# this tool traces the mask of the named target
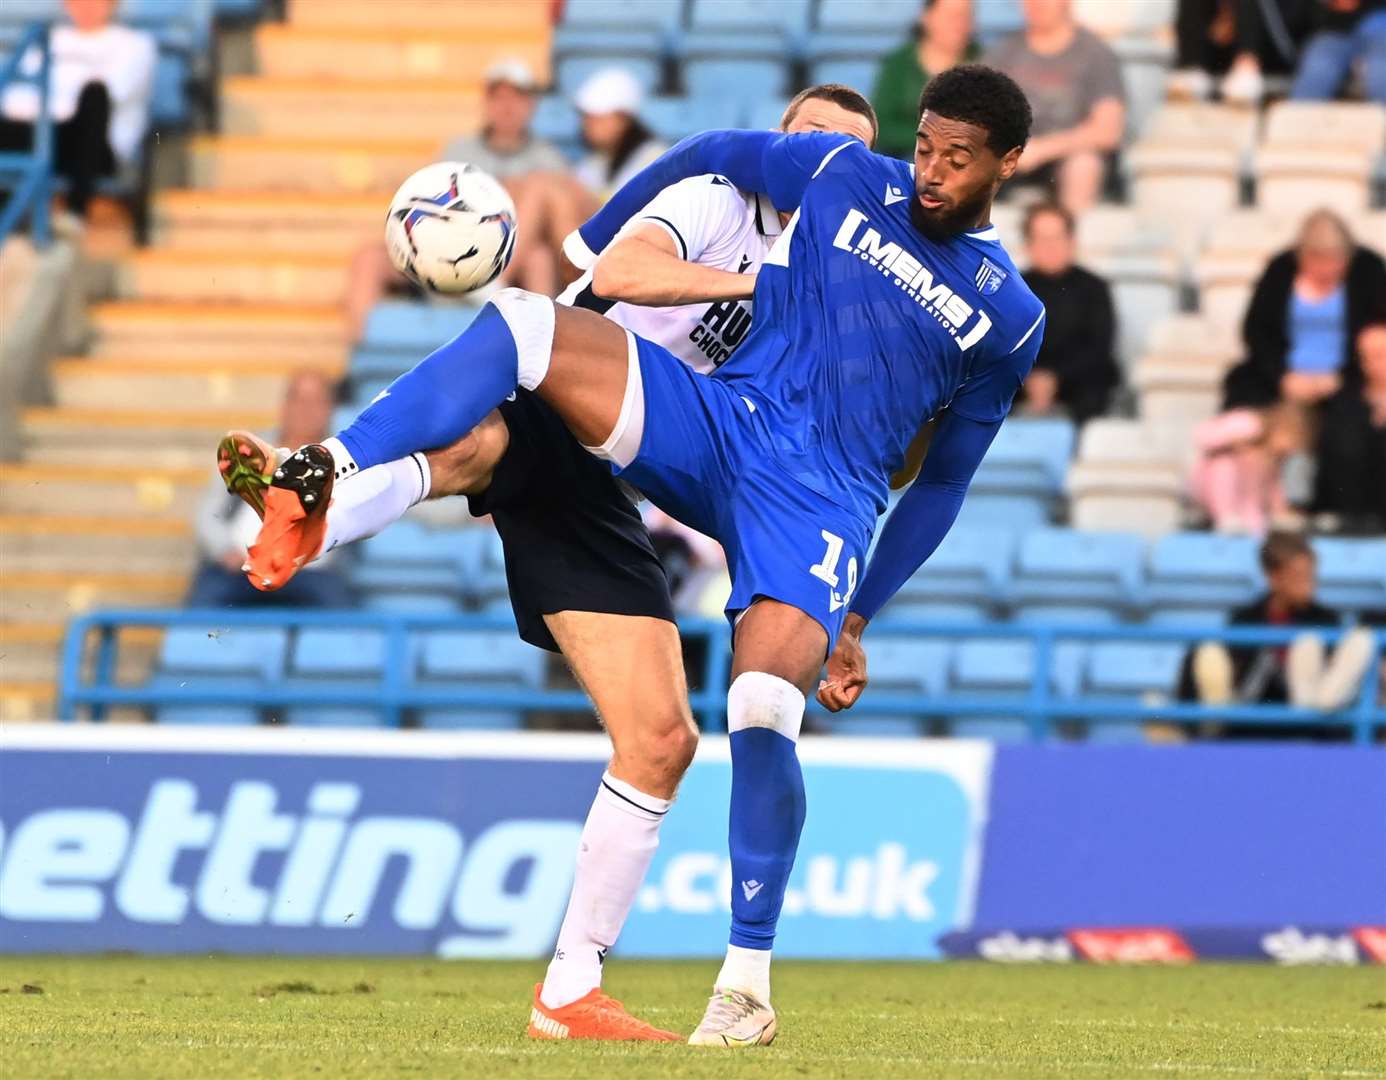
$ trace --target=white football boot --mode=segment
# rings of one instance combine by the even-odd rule
[[[770,1044],[778,1033],[775,1011],[750,993],[729,989],[715,989],[710,999],[703,1019],[688,1040],[690,1045],[735,1048]]]

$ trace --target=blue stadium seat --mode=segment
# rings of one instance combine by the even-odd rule
[[[1386,538],[1324,538],[1315,541],[1313,546],[1318,558],[1318,600],[1328,606],[1357,610],[1386,609]]]
[[[392,349],[411,354],[415,361],[467,328],[478,313],[480,308],[459,304],[427,304],[405,301],[391,301],[377,304],[368,315],[362,343],[375,349]]]
[[[872,637],[868,647],[868,660],[872,693],[905,693],[923,696],[940,696],[947,684],[951,645],[943,638],[911,637],[883,633]],[[921,735],[928,718],[914,714],[855,715],[849,711],[820,717],[822,723],[829,731],[846,735]]]
[[[1193,630],[1216,629],[1227,625],[1229,614],[1228,607],[1212,607],[1202,608],[1193,606],[1187,607],[1173,606],[1175,607],[1154,607],[1149,610],[1144,621],[1146,625],[1178,629],[1187,628]]]
[[[684,0],[642,0],[638,4],[627,0],[566,0],[563,9],[563,27],[575,27],[594,26],[606,28],[617,27],[626,28],[636,24],[668,29],[676,25],[681,16]]]
[[[971,492],[1038,495],[1052,498],[1062,491],[1075,443],[1075,427],[1068,419],[1012,418],[1003,425],[988,452],[971,486]]]
[[[1257,541],[1251,537],[1189,532],[1166,535],[1156,542],[1150,555],[1146,599],[1151,608],[1171,609],[1187,607],[1201,609],[1228,608],[1247,603],[1252,599],[1262,580],[1257,559]]]
[[[0,7],[0,22],[12,25],[24,26],[36,22],[50,22],[62,20],[64,16],[62,0],[6,0]]]
[[[991,616],[987,606],[980,604],[956,603],[898,602],[892,600],[880,613],[874,621],[882,624],[897,623],[933,623],[949,625],[975,626],[988,622]]]
[[[203,725],[252,726],[261,722],[262,712],[252,705],[198,704],[159,706],[152,711],[155,723],[174,725]],[[180,691],[190,689],[215,692],[221,690],[244,689],[245,677],[210,676],[191,673],[156,674],[148,682],[147,686]]]
[[[353,379],[361,379],[392,380],[410,369],[417,360],[421,358],[417,353],[410,353],[388,348],[384,349],[362,346],[354,350],[350,362],[349,372]]]
[[[401,520],[377,535],[362,542],[359,553],[365,562],[381,565],[415,566],[451,568],[456,564],[457,530],[433,529],[414,521]]]
[[[903,39],[915,22],[922,6],[919,0],[834,0],[820,0],[815,26],[821,31],[873,31]]]
[[[383,676],[386,662],[384,633],[376,630],[361,629],[306,628],[299,632],[291,654],[290,677],[285,680],[287,685],[298,687],[320,687],[327,683],[334,689],[358,688],[365,693],[376,687]],[[283,710],[282,722],[297,726],[379,726],[385,721],[382,710],[334,705],[330,706],[296,706]]]
[[[994,603],[1007,589],[1017,544],[1014,533],[988,529],[978,529],[960,525],[951,530],[928,561],[904,584],[897,597],[903,602],[933,601],[945,599],[952,602],[965,601],[981,605]]]
[[[1048,526],[1050,519],[1050,499],[1035,496],[995,495],[982,493],[970,494],[965,500],[957,520],[957,525],[975,529],[991,529],[1019,533]]]
[[[205,55],[210,48],[214,12],[212,0],[121,0],[116,17],[119,22],[153,34],[162,50],[172,49],[188,55]]]
[[[504,562],[504,550],[498,533],[492,528],[483,527],[468,531],[476,537],[468,536],[466,549],[460,557],[466,561],[458,564],[464,569],[464,583],[470,603],[477,607],[486,608],[496,601],[504,599],[509,595]]]
[[[167,630],[160,651],[158,669],[167,673],[251,676],[267,680],[278,678],[284,671],[288,633],[281,628],[236,626],[213,627],[180,627]]]
[[[556,84],[560,92],[571,96],[591,76],[597,72],[610,67],[619,67],[630,73],[642,87],[646,94],[652,93],[661,81],[661,62],[657,57],[649,55],[638,56],[594,55],[585,53],[568,55],[562,58],[556,63]]]
[[[772,27],[790,34],[800,33],[806,30],[811,6],[810,0],[692,0],[688,24],[695,30],[712,28],[732,30],[744,34],[748,28]]]
[[[359,548],[360,560],[348,570],[354,584],[368,595],[416,596],[437,598],[447,603],[440,607],[437,601],[431,601],[422,609],[411,606],[411,610],[450,610],[458,606],[468,585],[459,564],[459,550],[465,530],[432,529],[413,521],[403,520],[396,523],[376,536],[362,542]],[[397,610],[399,605],[391,604],[389,608]]]
[[[1051,625],[1077,627],[1093,627],[1116,626],[1120,621],[1118,615],[1108,606],[1083,604],[1065,605],[1048,603],[1020,604],[1016,609],[1011,621],[1024,625]]]
[[[263,12],[263,0],[215,0],[215,14],[218,19],[239,20],[249,20],[258,19]]]
[[[1137,597],[1145,548],[1143,538],[1134,534],[1085,531],[1059,528],[1034,530],[1024,536],[1020,545],[1012,591],[1013,600],[1018,604],[1101,605],[1116,609],[1132,603]]]
[[[841,83],[869,96],[873,89],[880,60],[873,58],[827,56],[812,61],[809,66],[809,82],[814,83]]]
[[[455,593],[423,592],[411,590],[399,591],[387,589],[376,589],[367,592],[361,602],[362,610],[383,613],[446,615],[459,613],[464,610],[461,596]]]
[[[751,129],[758,130],[778,129],[789,99],[781,96],[777,96],[757,100],[752,103],[746,119],[746,126]]]
[[[471,688],[483,686],[537,690],[543,686],[547,662],[546,653],[518,639],[512,631],[447,631],[424,635],[421,657],[421,674],[426,683],[455,683]],[[517,710],[483,710],[435,707],[419,711],[419,723],[426,728],[516,728],[523,726],[523,713]]]
[[[572,159],[581,152],[580,118],[569,100],[560,94],[549,94],[539,99],[532,123],[532,128],[536,136],[553,142]]]
[[[783,60],[772,56],[753,56],[730,58],[722,52],[706,56],[690,56],[683,64],[683,79],[685,88],[690,96],[708,98],[719,97],[745,100],[760,97],[779,97],[785,93],[787,86],[787,69]]]
[[[950,681],[953,694],[979,700],[1003,697],[1021,697],[1028,693],[1035,677],[1035,658],[1033,646],[1028,639],[987,639],[960,642],[955,648]],[[954,736],[1004,741],[1021,741],[1029,738],[1028,724],[1020,716],[958,716],[949,723]],[[1073,696],[1077,691],[1087,647],[1081,643],[1060,641],[1055,644],[1050,689],[1062,696]]]
[[[1150,694],[1173,696],[1185,651],[1183,644],[1155,642],[1098,642],[1089,650],[1084,678],[1086,689],[1094,695],[1141,699]]]
[[[659,138],[669,143],[674,143],[691,134],[704,130],[739,126],[741,109],[739,103],[729,98],[710,98],[660,97],[647,100],[641,108],[641,118]]]
[[[635,57],[660,61],[666,45],[669,30],[652,23],[615,26],[573,26],[565,23],[556,29],[554,37],[554,56],[560,60],[578,56],[603,58],[610,64],[618,66]]]

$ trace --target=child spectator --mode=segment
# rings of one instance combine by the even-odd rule
[[[1308,502],[1308,475],[1313,466],[1306,453],[1312,441],[1306,411],[1292,405],[1283,404],[1267,410],[1233,409],[1202,423],[1195,433],[1198,455],[1190,477],[1190,493],[1194,502],[1208,517],[1215,531],[1262,535],[1271,527],[1290,527],[1301,523],[1295,507]]]

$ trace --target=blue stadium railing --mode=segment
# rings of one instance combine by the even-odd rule
[[[50,55],[48,26],[37,24],[28,29],[19,40],[16,47],[0,69],[0,95],[14,82],[34,82],[38,89],[40,104],[34,127],[33,147],[30,151],[0,152],[0,176],[10,188],[10,193],[0,211],[0,245],[6,239],[27,212],[31,214],[31,232],[34,245],[41,248],[47,245],[50,231],[49,211],[52,191],[52,165],[53,123],[48,101]],[[32,48],[39,49],[40,63],[37,72],[27,75],[20,70],[25,55]]]
[[[453,630],[514,630],[507,616],[221,609],[200,611],[120,610],[89,613],[71,621],[64,644],[59,718],[72,721],[83,707],[99,720],[107,707],[244,705],[258,707],[299,705],[380,709],[384,724],[398,727],[408,709],[439,708],[587,711],[591,706],[581,692],[470,687],[430,687],[415,677],[409,660],[411,632]],[[1105,724],[1126,724],[1156,720],[1230,725],[1350,727],[1356,743],[1370,743],[1378,727],[1386,731],[1386,708],[1377,703],[1379,666],[1386,655],[1386,631],[1375,632],[1372,667],[1354,704],[1335,714],[1286,706],[1240,704],[1216,707],[1174,702],[1155,703],[1055,693],[1055,652],[1060,643],[1153,642],[1172,644],[1216,639],[1230,645],[1287,644],[1301,631],[1286,627],[1264,628],[1183,629],[1160,626],[1079,628],[1070,626],[999,624],[983,626],[883,622],[872,627],[871,638],[902,637],[1025,641],[1033,647],[1033,673],[1027,693],[1004,695],[928,695],[873,688],[848,715],[911,715],[940,718],[1015,716],[1023,718],[1033,740],[1048,738],[1056,722],[1074,720]],[[374,687],[323,688],[273,684],[217,687],[116,684],[118,630],[132,626],[209,627],[327,628],[381,631],[385,638],[383,674]],[[725,691],[729,669],[729,630],[724,620],[688,620],[679,623],[685,641],[703,641],[708,646],[699,688],[690,693],[690,705],[704,731],[725,730]],[[98,636],[89,680],[84,671],[90,635]],[[1335,641],[1341,631],[1324,631],[1325,640]]]

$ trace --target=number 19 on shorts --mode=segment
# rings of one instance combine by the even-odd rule
[[[838,592],[840,579],[837,571],[844,545],[843,538],[826,530],[821,530],[821,536],[827,546],[822,560],[809,568],[809,573],[826,583],[830,590],[830,612],[835,612],[849,603],[857,585],[858,573],[858,562],[855,556],[849,557],[846,568],[847,584],[845,591]]]

